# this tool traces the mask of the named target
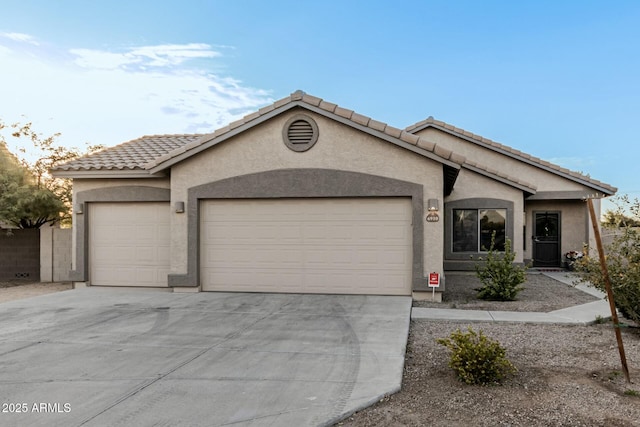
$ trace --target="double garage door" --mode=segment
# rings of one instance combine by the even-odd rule
[[[297,199],[207,200],[200,203],[200,279],[203,291],[321,293],[399,295],[411,295],[412,247],[412,211],[410,199],[397,198],[341,199]],[[166,286],[169,269],[169,222],[171,213],[168,203],[99,203],[91,205],[89,241],[90,278],[92,285],[127,286]]]
[[[279,199],[202,201],[200,210],[201,224],[201,282],[203,290],[226,291],[358,294],[411,295],[412,235],[412,213],[410,199],[400,198],[354,199]]]

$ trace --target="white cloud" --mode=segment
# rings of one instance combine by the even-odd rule
[[[152,60],[151,65],[157,66],[176,65],[190,59],[201,58],[211,58],[221,56],[219,52],[213,51],[211,47],[207,44],[192,43],[184,45],[173,45],[175,44],[142,47],[131,50],[131,54],[140,57],[146,57]]]
[[[77,57],[75,63],[82,67],[89,68],[112,69],[121,68],[128,65],[134,65],[142,69],[149,67],[164,67],[180,65],[191,59],[202,58],[214,58],[222,55],[218,52],[213,50],[209,44],[194,43],[182,45],[171,44],[152,46],[146,46],[131,48],[119,53],[92,49],[71,49],[70,52]]]
[[[26,34],[14,32],[4,32],[0,33],[0,37],[6,38],[18,42],[28,43],[35,46],[39,46],[39,42],[32,36]]]
[[[268,91],[248,87],[236,79],[210,72],[221,67],[216,60],[222,54],[206,44],[195,43],[182,45],[172,44],[135,47],[120,52],[94,49],[71,49],[67,51],[49,45],[45,49],[31,43],[32,37],[25,35],[10,39],[19,44],[3,50],[0,44],[3,65],[0,71],[0,92],[2,99],[12,101],[0,103],[0,117],[5,123],[32,121],[35,129],[46,135],[61,131],[60,143],[71,146],[80,146],[86,143],[112,145],[147,134],[210,132],[273,101]]]
[[[100,69],[117,69],[125,65],[133,63],[136,61],[136,57],[131,57],[126,54],[86,49],[73,49],[69,52],[77,57],[74,62],[78,65],[84,68],[91,69],[95,68]]]

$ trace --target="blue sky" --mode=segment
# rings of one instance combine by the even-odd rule
[[[640,99],[640,2],[632,1],[391,1],[174,1],[3,1],[0,25],[0,117],[5,123],[33,121],[35,129],[47,134],[62,132],[61,144],[81,147],[85,142],[112,145],[146,134],[208,132],[298,89],[401,128],[430,116],[617,186],[621,193],[640,198],[640,183],[638,178]]]

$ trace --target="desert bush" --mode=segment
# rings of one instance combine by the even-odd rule
[[[476,274],[483,285],[481,288],[477,289],[479,298],[487,300],[504,301],[510,301],[515,300],[518,293],[525,288],[520,285],[526,281],[526,266],[518,266],[513,263],[516,255],[511,249],[511,241],[507,238],[505,242],[505,249],[503,253],[495,249],[495,231],[491,239],[491,245],[484,263],[475,263]],[[482,262],[482,257],[478,259]]]
[[[481,329],[477,334],[470,326],[467,332],[463,332],[459,329],[453,332],[449,338],[441,338],[436,341],[451,351],[449,366],[453,369],[460,380],[468,384],[480,384],[485,385],[498,383],[507,376],[518,371],[505,356],[506,352],[500,343],[487,337]]]
[[[640,325],[640,229],[627,226],[619,228],[613,237],[612,242],[605,245],[606,261],[613,292],[616,307],[622,315]],[[586,256],[577,263],[576,270],[581,279],[589,282],[599,290],[605,291],[605,282],[596,248],[591,248]],[[618,212],[631,212],[632,217],[640,220],[640,202],[637,198],[633,203],[624,195],[614,200],[617,205]]]

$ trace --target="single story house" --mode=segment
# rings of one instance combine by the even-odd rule
[[[516,261],[540,267],[560,267],[563,253],[580,249],[593,239],[585,196],[606,197],[617,192],[614,187],[429,117],[402,130],[299,91],[210,134],[146,136],[58,166],[52,171],[55,176],[73,178],[74,208],[73,281],[93,286],[170,287],[175,291],[225,291],[363,294],[430,296],[429,273],[438,273],[442,280],[447,271],[473,269],[474,259],[485,253],[493,233],[500,248],[508,237],[517,256]],[[446,291],[443,279],[437,291]]]

